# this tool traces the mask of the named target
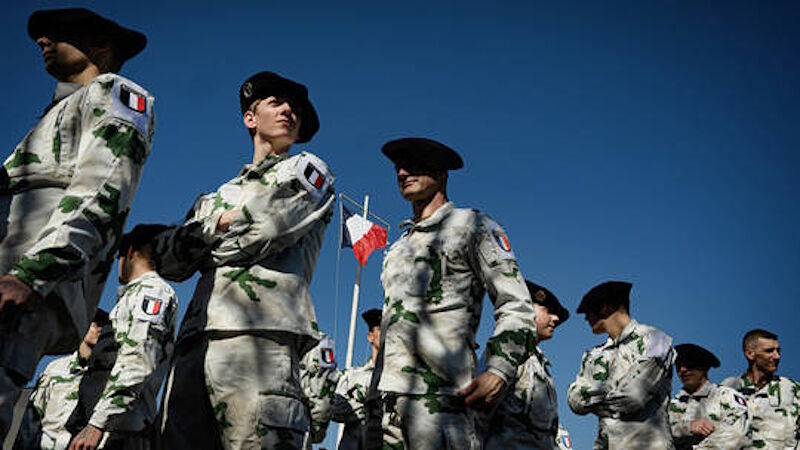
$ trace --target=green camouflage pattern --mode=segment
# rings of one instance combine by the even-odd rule
[[[750,427],[750,419],[745,398],[733,389],[715,384],[708,381],[695,392],[690,394],[682,388],[670,402],[668,412],[671,430],[677,450],[707,449],[736,450],[749,446],[750,440],[748,436]],[[715,428],[712,434],[704,438],[692,434],[690,430],[690,423],[699,419],[705,419],[711,421]]]
[[[429,406],[429,398],[422,396],[400,395],[388,394],[383,401],[384,409],[382,419],[383,440],[381,449],[438,450],[452,449],[465,450],[478,450],[482,448],[477,429],[477,418],[474,411],[465,409],[462,399],[449,396],[440,396],[436,403],[444,405],[440,410],[432,412]]]
[[[380,391],[422,396],[424,404],[434,412],[439,407],[437,397],[453,396],[476,376],[475,338],[480,319],[483,297],[487,292],[494,306],[495,330],[487,345],[486,367],[509,383],[515,377],[517,369],[535,347],[535,330],[533,305],[512,251],[500,242],[505,236],[500,226],[486,215],[475,210],[455,208],[452,203],[447,203],[427,218],[411,226],[391,247],[385,256],[381,278],[385,294],[382,329],[384,340],[384,365],[379,387]]]
[[[214,192],[200,197],[189,212],[183,225],[174,227],[157,237],[153,255],[159,274],[171,280],[182,281],[199,270],[201,276],[179,334],[178,341],[199,333],[213,331],[250,331],[292,333],[302,341],[298,349],[303,353],[315,345],[321,336],[315,328],[316,319],[309,288],[326,227],[330,220],[334,201],[333,178],[323,161],[310,153],[304,152],[297,155],[270,156],[257,165],[246,165],[239,175],[221,186]],[[234,209],[239,210],[227,232],[218,232],[216,228],[221,214]],[[308,184],[305,174],[310,166],[323,175],[325,181],[318,187]]]
[[[311,350],[302,357],[299,368],[300,372],[300,383],[309,411],[310,422],[309,443],[319,443],[324,439],[328,425],[333,415],[333,406],[335,393],[340,374],[336,367],[336,360],[331,361],[326,359],[334,355],[334,341],[323,334],[323,339]]]
[[[103,73],[87,85],[58,90],[60,97],[16,147],[0,169],[0,203],[9,205],[0,218],[9,228],[0,235],[0,273],[9,273],[17,276],[48,301],[64,303],[58,310],[70,313],[63,322],[69,329],[57,329],[58,341],[46,353],[63,353],[75,350],[96,308],[119,243],[120,236],[139,182],[144,163],[150,151],[154,127],[153,98],[145,90],[119,75]],[[134,111],[120,101],[121,85],[147,99],[144,112]]]
[[[41,425],[42,436],[40,445],[42,449],[54,449],[63,450],[67,448],[72,435],[65,428],[67,421],[77,406],[79,385],[87,369],[86,361],[81,360],[77,352],[70,355],[56,359],[48,364],[37,380],[29,402],[28,408],[32,408]]]
[[[615,340],[610,338],[605,343],[584,353],[577,378],[568,388],[568,402],[572,411],[580,415],[591,413],[599,417],[598,435],[594,445],[595,449],[623,450],[640,449],[656,450],[673,449],[667,414],[667,407],[671,392],[672,366],[675,356],[671,337],[656,328],[632,320]]]
[[[339,379],[336,387],[333,405],[333,420],[344,424],[345,428],[339,446],[339,450],[359,450],[365,448],[362,444],[365,437],[366,417],[365,403],[374,369],[374,364],[371,360],[361,366],[344,370]]]
[[[558,425],[557,396],[552,376],[549,369],[550,364],[538,345],[533,353],[524,364],[519,366],[515,380],[508,390],[493,414],[488,420],[489,424],[484,443],[486,449],[534,449],[551,450],[555,448]]]
[[[771,380],[759,389],[748,379],[746,373],[738,377],[730,377],[724,380],[720,385],[729,387],[737,391],[746,397],[751,419],[751,434],[752,444],[746,449],[773,449],[796,448],[800,445],[800,382],[781,376],[773,376]]]
[[[137,432],[154,423],[157,407],[157,395],[168,370],[171,357],[178,311],[178,302],[174,290],[153,270],[119,287],[116,304],[109,314],[114,337],[118,349],[116,359],[102,394],[89,420],[90,424],[107,431]]]

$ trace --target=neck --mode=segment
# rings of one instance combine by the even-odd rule
[[[626,312],[622,311],[616,311],[609,316],[606,320],[606,331],[611,339],[617,339],[621,334],[625,327],[631,322],[631,318]]]
[[[372,352],[370,360],[374,365],[377,359],[377,355],[379,350],[378,347],[374,346],[372,346]]]
[[[126,284],[140,277],[144,274],[150,271],[154,270],[153,266],[148,262],[136,259],[132,266],[131,271],[126,282]]]
[[[78,73],[66,75],[63,79],[59,79],[58,81],[79,84],[84,86],[87,85],[95,78],[100,74],[100,70],[97,66],[93,64],[89,64],[84,70]]]
[[[773,374],[763,371],[753,364],[747,371],[746,376],[750,382],[752,382],[757,388],[761,388],[771,380]]]
[[[685,385],[684,384],[684,389],[687,393],[692,394],[693,394],[701,389],[708,381],[707,379],[703,379],[698,385],[693,388],[693,389]]]
[[[414,222],[418,222],[431,216],[437,209],[446,204],[448,200],[444,192],[438,191],[431,197],[423,200],[416,200],[412,201],[412,204],[414,216]]]
[[[81,342],[79,346],[78,352],[80,359],[84,360],[88,360],[89,356],[90,357],[92,352],[92,348],[85,342]]]
[[[254,138],[253,166],[257,165],[262,161],[269,156],[277,156],[288,152],[291,145],[280,146],[276,145],[270,141],[260,139],[257,134]]]

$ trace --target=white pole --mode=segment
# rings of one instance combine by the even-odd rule
[[[356,280],[354,285],[353,292],[348,341],[345,364],[345,369],[350,369],[352,366],[352,357],[354,344],[354,340],[359,299],[360,289],[360,282],[362,267],[359,262],[357,269]],[[363,216],[366,220],[368,218],[369,196],[365,194],[363,209]],[[337,436],[337,449],[342,439],[345,424],[341,424],[340,423]]]

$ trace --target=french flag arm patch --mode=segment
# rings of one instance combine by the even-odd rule
[[[332,183],[333,178],[329,171],[327,166],[321,159],[310,153],[303,152],[299,156],[299,160],[297,166],[297,172],[296,177],[309,193],[316,199],[320,199]]]
[[[168,305],[168,301],[153,295],[146,293],[140,296],[140,300],[134,309],[134,315],[136,319],[151,322],[156,322],[161,320],[165,315],[165,311]]]
[[[129,108],[139,113],[144,113],[147,108],[147,100],[145,96],[133,90],[126,85],[122,84],[120,87],[120,99],[122,103]]]
[[[108,95],[112,96],[112,102],[108,112],[109,116],[119,119],[134,127],[145,137],[149,137],[153,123],[153,107],[154,99],[146,91],[130,81],[119,76],[115,76],[113,90]],[[103,119],[107,115],[103,114],[97,120]]]
[[[331,368],[335,369],[337,364],[336,363],[334,355],[334,342],[332,338],[326,337],[320,341],[319,347],[318,362],[321,368],[331,369]]]
[[[737,392],[734,392],[733,395],[736,405],[740,407],[740,408],[747,409],[747,404],[746,399],[742,395]]]
[[[515,259],[515,256],[508,238],[502,227],[492,219],[484,217],[484,231],[485,235],[482,238],[483,243],[481,245],[483,251],[490,261],[498,259],[502,260]]]

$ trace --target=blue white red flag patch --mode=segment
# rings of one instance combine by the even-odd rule
[[[734,393],[734,399],[738,406],[739,406],[746,409],[747,407],[747,403],[745,397],[737,393]]]
[[[487,250],[497,258],[504,259],[514,259],[514,254],[508,238],[504,230],[498,223],[487,217],[484,222],[487,230],[491,235],[494,245],[489,245]]]
[[[167,305],[165,301],[154,296],[145,294],[141,297],[141,301],[134,311],[134,315],[138,320],[154,322],[164,316],[164,312],[167,307]]]
[[[333,178],[328,171],[326,164],[320,159],[314,155],[309,153],[304,152],[299,155],[299,160],[297,164],[297,171],[296,176],[298,180],[311,194],[314,198],[319,199],[331,183]]]
[[[147,108],[147,100],[145,96],[131,89],[127,86],[123,84],[120,87],[120,99],[123,104],[129,108],[139,113],[145,112]]]
[[[318,361],[321,368],[336,368],[336,363],[334,353],[334,340],[328,337],[324,337],[320,342],[319,347]]]
[[[571,449],[572,448],[572,444],[571,440],[569,436],[562,436],[561,438],[562,446],[565,448]]]

